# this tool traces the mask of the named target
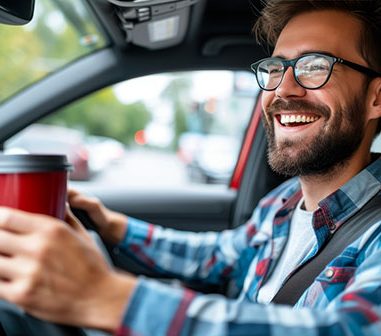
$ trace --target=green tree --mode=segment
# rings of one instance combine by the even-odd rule
[[[126,105],[121,103],[115,96],[111,88],[106,88],[80,100],[59,111],[53,115],[46,118],[42,121],[44,123],[58,125],[80,129],[88,134],[106,136],[114,138],[128,145],[132,143],[136,132],[144,128],[151,119],[151,115],[144,103],[138,102]]]
[[[38,59],[42,49],[41,41],[31,32],[27,31],[20,27],[8,26],[2,26],[0,31],[1,37],[0,60],[1,67],[0,68],[0,101],[1,101],[13,93],[16,92],[26,86],[35,79],[44,75],[45,73],[35,68],[35,63],[34,61]]]
[[[36,4],[35,16],[32,23],[23,27],[9,26],[0,26],[1,45],[0,52],[0,76],[1,80],[0,87],[0,102],[13,94],[77,58],[95,49],[102,47],[105,43],[105,39],[97,30],[96,26],[89,16],[87,10],[81,10],[80,5],[76,0],[38,0]],[[66,16],[62,16],[62,9]]]

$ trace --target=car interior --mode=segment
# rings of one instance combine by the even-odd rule
[[[255,18],[263,6],[259,0],[143,0],[81,0],[106,38],[102,47],[73,61],[39,81],[27,86],[0,103],[0,143],[3,149],[6,141],[29,125],[90,94],[108,86],[125,80],[149,75],[194,70],[227,70],[250,71],[250,63],[269,54],[269,48],[257,45],[251,31]],[[260,97],[252,95],[252,112],[242,140],[240,152],[227,188],[153,189],[126,189],[103,186],[84,190],[98,197],[108,207],[134,217],[175,229],[195,231],[218,231],[235,228],[249,219],[256,204],[266,193],[282,182],[283,178],[274,174],[266,163],[266,138],[260,119],[261,114]],[[33,318],[5,302],[1,302],[2,310],[0,321],[3,335],[97,335],[94,331],[53,324]],[[0,0],[0,22],[16,25],[26,24],[33,18],[34,0],[12,2]],[[133,273],[162,278],[142,267],[133,260],[120,253],[116,247],[105,245],[114,265]],[[186,285],[206,293],[218,292],[234,297],[234,290],[227,284],[217,287],[191,283]],[[85,212],[74,208],[74,212],[87,228],[95,229]],[[69,1],[55,0],[56,7],[68,12]],[[81,29],[76,16],[68,18]]]

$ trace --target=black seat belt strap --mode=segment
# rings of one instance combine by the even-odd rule
[[[381,197],[377,194],[361,209],[340,226],[340,227],[331,237],[323,248],[319,251],[317,255],[303,265],[292,274],[289,279],[285,282],[272,301],[273,303],[294,305],[305,291],[313,282],[316,277],[321,273],[325,266],[337,256],[349,245],[353,242],[369,229],[373,225],[381,220]]]

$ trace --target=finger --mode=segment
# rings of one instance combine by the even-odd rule
[[[80,230],[85,230],[85,229],[79,220],[73,213],[70,208],[69,204],[66,204],[65,221],[67,223],[75,230],[77,231]]]
[[[28,302],[24,299],[28,296],[28,282],[23,279],[17,278],[9,280],[10,279],[0,279],[0,298],[16,305],[24,309],[28,308],[24,305]]]
[[[0,299],[7,300],[5,301],[13,302],[13,296],[14,287],[13,283],[8,280],[9,279],[4,279],[0,278]]]
[[[40,214],[36,214],[12,208],[0,207],[0,230],[4,230],[15,233],[20,234],[25,234],[43,231],[48,228],[55,225],[63,225],[62,221],[50,216]]]
[[[67,191],[67,193],[68,199],[72,198],[76,196],[81,195],[81,194],[78,190],[71,188],[70,187]]]
[[[43,222],[42,217],[44,216],[28,213],[20,210],[2,207],[0,207],[0,229],[6,230],[11,232],[20,233],[28,233],[32,232]]]
[[[21,252],[22,253],[28,253],[27,249],[25,247],[25,240],[18,234],[8,231],[0,230],[0,253],[4,255],[11,256],[12,256]]]
[[[79,193],[74,192],[68,195],[68,200],[71,207],[76,208],[87,210],[87,211],[92,210],[97,207],[98,203],[99,203],[97,199],[92,197],[89,197]]]
[[[26,259],[21,257],[22,258],[16,257],[9,257],[0,255],[0,279],[11,281],[18,278],[22,277],[27,271],[30,267],[28,267]]]
[[[91,239],[91,238],[86,229],[79,220],[72,212],[68,204],[67,203],[65,217],[65,222],[73,229],[83,237],[86,239]]]
[[[81,193],[77,190],[73,188],[68,188],[67,192],[69,196],[70,195],[78,194]]]
[[[79,207],[78,205],[82,203],[85,199],[86,201],[86,197],[78,191],[74,189],[69,189],[67,193],[67,197],[69,204],[73,207]]]

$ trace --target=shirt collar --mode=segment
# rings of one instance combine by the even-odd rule
[[[381,158],[378,158],[369,165],[340,188],[319,203],[319,207],[324,210],[331,219],[334,224],[335,230],[347,219],[360,209],[373,197],[381,190]]]

